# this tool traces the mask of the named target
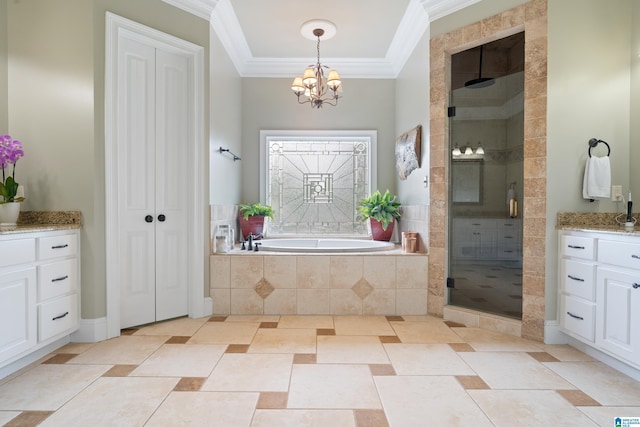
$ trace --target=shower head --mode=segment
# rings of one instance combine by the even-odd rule
[[[470,88],[475,89],[484,88],[493,85],[496,79],[487,77],[482,78],[482,71],[483,51],[483,47],[481,44],[480,49],[479,69],[478,78],[473,79],[465,82],[464,86]]]

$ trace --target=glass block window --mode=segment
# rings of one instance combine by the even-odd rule
[[[275,217],[270,221],[268,232],[269,236],[317,236],[360,237],[368,235],[366,224],[356,219],[356,209],[358,201],[369,195],[371,186],[371,163],[373,142],[370,136],[328,136],[308,134],[304,135],[274,135],[264,138],[265,176],[264,200],[275,209]]]

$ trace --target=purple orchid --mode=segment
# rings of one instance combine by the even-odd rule
[[[20,141],[12,139],[10,135],[2,135],[0,138],[0,167],[2,170],[2,180],[0,183],[0,196],[2,196],[0,203],[19,202],[25,199],[22,197],[16,197],[17,190],[19,185],[15,180],[15,170],[17,161],[24,156],[22,144]],[[13,165],[11,174],[7,177],[5,171],[10,165]]]

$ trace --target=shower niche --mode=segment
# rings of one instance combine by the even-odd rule
[[[449,189],[449,270],[448,274],[449,304],[518,319],[522,318],[522,222],[521,218],[523,186],[524,140],[524,34],[523,32],[451,55],[449,126]]]

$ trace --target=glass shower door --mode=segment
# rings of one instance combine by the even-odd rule
[[[522,203],[524,143],[524,71],[508,72],[490,79],[475,79],[478,87],[460,85],[451,91],[450,134],[449,254],[449,272],[447,280],[449,304],[518,319],[522,318]],[[456,72],[457,61],[452,59],[452,75]],[[456,79],[452,76],[452,88]]]

